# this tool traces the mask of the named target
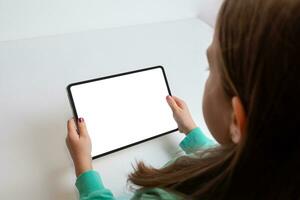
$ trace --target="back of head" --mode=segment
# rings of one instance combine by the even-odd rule
[[[300,132],[298,128],[300,124],[300,6],[300,0],[225,0],[219,15],[217,31],[219,46],[219,53],[225,91],[231,96],[239,95],[247,113],[247,123],[246,134],[238,148],[234,160],[234,168],[227,194],[230,199],[241,197],[249,199],[299,199],[297,190],[300,184]]]

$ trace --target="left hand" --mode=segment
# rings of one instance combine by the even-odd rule
[[[68,130],[68,134],[66,138],[66,143],[73,161],[75,168],[76,175],[77,177],[81,174],[85,172],[85,171],[92,170],[91,147],[92,149],[91,141],[83,118],[79,118],[78,123],[78,133],[77,131],[75,122],[73,118],[68,120],[67,126]]]

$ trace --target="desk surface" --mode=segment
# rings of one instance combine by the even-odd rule
[[[45,200],[62,199],[76,199],[77,194],[74,186],[75,178],[72,162],[65,145],[66,127],[66,122],[72,115],[65,88],[69,83],[152,66],[164,65],[172,93],[182,98],[186,101],[197,124],[208,134],[204,121],[201,108],[204,85],[207,75],[206,69],[208,65],[206,59],[205,52],[212,39],[212,28],[196,18],[165,23],[142,25],[123,28],[108,29],[15,41],[0,42],[0,87],[1,133],[0,147],[1,167],[0,199],[41,199]],[[127,192],[126,175],[133,170],[131,164],[135,164],[135,160],[143,160],[152,166],[159,167],[175,156],[179,149],[178,145],[185,135],[176,132],[103,157],[93,161],[94,168],[99,171],[106,186],[112,190],[116,196]]]

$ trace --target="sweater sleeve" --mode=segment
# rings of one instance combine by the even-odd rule
[[[205,148],[207,148],[216,144],[213,140],[210,139],[206,136],[204,134],[199,127],[195,127],[197,128],[192,129],[180,143],[179,145],[186,154],[192,153],[198,149]]]
[[[81,174],[77,179],[76,182],[76,186],[79,191],[80,196],[80,200],[129,200],[127,199],[138,200],[142,199],[145,200],[153,200],[157,199],[164,200],[179,200],[178,196],[176,194],[170,193],[160,188],[149,188],[145,190],[143,189],[137,190],[134,194],[130,195],[126,195],[115,198],[110,190],[104,187],[100,176],[97,171],[91,170]]]
[[[89,170],[89,171],[82,173],[77,179],[75,184],[79,192],[80,198],[80,200],[114,200],[115,198],[110,190],[104,187],[103,183],[100,176],[97,172],[93,170]]]

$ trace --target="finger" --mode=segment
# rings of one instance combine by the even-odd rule
[[[84,118],[80,117],[79,119],[78,117],[78,123],[79,135],[82,136],[87,136],[88,134],[85,121],[84,122]]]
[[[70,150],[69,138],[67,137],[65,140],[67,148]]]
[[[179,108],[175,101],[171,96],[167,96],[166,98],[168,103],[171,108],[173,112],[177,111]]]
[[[70,143],[69,138],[66,138],[66,145],[72,157],[72,151],[73,151],[71,146]]]
[[[181,108],[185,107],[186,105],[185,101],[179,98],[180,97],[172,96],[178,106]]]
[[[68,132],[68,136],[67,137],[74,139],[75,139],[79,137],[76,129],[76,125],[74,119],[72,118],[73,119],[69,119],[67,123]]]

